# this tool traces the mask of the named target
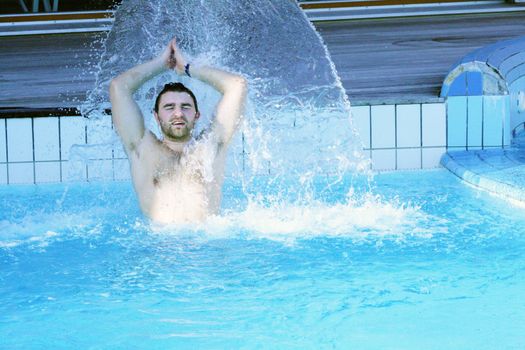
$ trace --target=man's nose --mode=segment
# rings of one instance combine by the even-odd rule
[[[179,117],[183,115],[182,113],[182,109],[180,108],[176,108],[178,107],[174,108],[173,115]]]

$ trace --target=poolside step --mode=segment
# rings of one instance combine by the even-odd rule
[[[525,149],[514,147],[507,149],[493,149],[470,151],[451,151],[444,154],[441,160],[442,165],[467,183],[496,195],[519,203],[525,205]]]

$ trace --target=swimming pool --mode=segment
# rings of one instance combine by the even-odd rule
[[[304,204],[248,200],[237,182],[226,181],[223,214],[198,227],[164,228],[151,226],[140,214],[130,183],[112,183],[1,187],[0,252],[0,348],[13,349],[328,349],[516,349],[525,347],[525,305],[522,298],[525,282],[525,214],[522,209],[466,186],[445,170],[380,174],[375,177],[370,193],[366,179],[352,178]],[[351,180],[355,189],[354,194],[345,192]],[[316,188],[322,188],[325,180],[319,178]]]

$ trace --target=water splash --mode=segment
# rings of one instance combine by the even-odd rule
[[[207,242],[219,239],[268,240],[292,246],[299,241],[330,237],[347,239],[356,242],[374,242],[379,245],[384,241],[404,242],[418,240],[429,240],[435,236],[448,233],[448,221],[423,212],[417,204],[407,204],[395,199],[385,200],[382,196],[367,194],[350,194],[342,203],[330,204],[315,200],[305,204],[276,203],[268,206],[256,201],[250,201],[242,208],[236,207],[226,211],[221,215],[209,217],[204,223],[180,225],[157,225],[137,216],[131,215],[123,219],[121,209],[109,206],[87,206],[78,213],[72,209],[56,212],[50,207],[46,211],[32,212],[15,219],[1,221],[0,248],[6,249],[24,246],[40,249],[59,241],[84,240],[91,242],[104,241],[116,241],[135,246],[149,236],[170,239],[186,239],[197,242]],[[77,197],[82,193],[69,194]],[[138,208],[133,213],[139,214]]]
[[[232,211],[222,216],[210,217],[201,229],[207,233],[207,238],[220,237],[230,237],[237,232],[240,236],[250,239],[267,239],[293,245],[298,240],[313,239],[321,237],[339,237],[359,241],[372,240],[379,244],[383,240],[403,241],[415,237],[429,240],[433,235],[449,232],[445,225],[447,220],[440,220],[425,213],[416,205],[402,203],[395,200],[384,200],[381,196],[367,194],[348,197],[344,203],[328,204],[318,201],[311,202],[306,205],[292,204],[264,206],[257,202],[251,201],[243,211]],[[181,230],[170,231],[166,233],[172,234]]]
[[[317,32],[294,1],[275,1],[261,0],[246,2],[227,0],[208,2],[194,0],[184,1],[164,0],[156,1],[130,0],[123,3],[116,12],[114,25],[106,40],[104,52],[98,66],[97,84],[82,107],[83,114],[91,120],[107,119],[105,112],[108,107],[108,84],[113,77],[135,65],[155,57],[173,36],[177,37],[180,46],[193,62],[210,64],[243,74],[249,81],[249,99],[243,125],[230,150],[230,172],[244,177],[244,192],[250,193],[255,175],[263,174],[272,177],[271,188],[285,188],[282,177],[302,177],[302,186],[295,189],[307,196],[311,189],[312,179],[321,174],[341,175],[368,169],[368,161],[361,153],[361,144],[350,117],[350,105],[326,48]],[[211,88],[197,81],[168,72],[157,77],[143,86],[135,95],[147,120],[146,124],[155,129],[151,116],[153,101],[159,88],[168,81],[179,80],[195,91],[204,116],[211,116],[219,95]],[[202,128],[210,121],[201,117]]]
[[[2,230],[0,234],[0,248],[12,248],[21,245],[28,245],[37,248],[42,248],[48,246],[51,242],[62,239],[67,236],[68,240],[72,235],[81,236],[88,238],[92,238],[94,230],[91,228],[96,227],[96,223],[91,218],[81,214],[63,213],[65,212],[48,213],[40,212],[25,216],[18,219],[0,220],[0,226]]]

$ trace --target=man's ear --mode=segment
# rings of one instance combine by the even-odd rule
[[[154,111],[153,114],[155,119],[160,126],[160,122],[159,118],[158,113]]]
[[[195,117],[196,120],[200,118],[200,112],[196,112]]]

